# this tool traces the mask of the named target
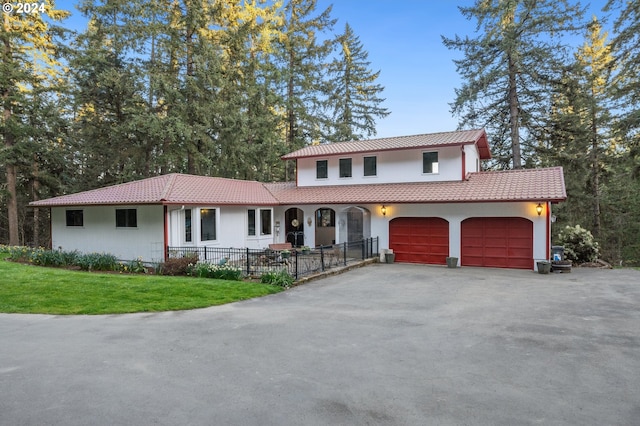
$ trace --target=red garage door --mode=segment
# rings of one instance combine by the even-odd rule
[[[528,269],[533,269],[533,223],[529,220],[522,218],[472,218],[464,220],[461,225],[461,266],[477,266]]]
[[[446,257],[449,256],[449,224],[445,219],[434,217],[423,218],[415,217],[409,217],[405,218],[397,218],[390,221],[389,228],[390,247],[395,253],[395,260],[399,262],[419,263],[428,264],[446,264]]]

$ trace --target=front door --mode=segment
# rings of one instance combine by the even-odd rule
[[[295,247],[299,247],[305,245],[304,240],[304,214],[302,210],[297,208],[291,208],[285,211],[285,231],[286,241],[291,243]]]
[[[316,211],[316,226],[315,233],[316,235],[315,246],[326,246],[335,244],[335,210],[328,208],[322,208],[317,210]]]

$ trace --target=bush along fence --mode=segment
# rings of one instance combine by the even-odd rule
[[[279,273],[286,272],[296,280],[304,276],[324,271],[331,268],[345,266],[351,263],[379,256],[379,238],[375,237],[353,242],[348,242],[327,246],[321,246],[305,250],[298,248],[287,250],[236,248],[202,247],[167,247],[168,258],[198,257],[198,263],[207,263],[220,266],[224,265],[239,269],[245,277],[259,277],[267,273]]]

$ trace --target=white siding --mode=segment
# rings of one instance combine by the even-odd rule
[[[465,175],[469,173],[478,172],[480,171],[479,162],[480,164],[479,153],[475,145],[467,145],[464,147],[465,155],[465,162],[466,170]]]
[[[144,260],[150,262],[162,261],[164,257],[164,229],[163,206],[158,206],[140,205],[136,206],[96,206],[74,207],[53,207],[51,213],[52,239],[52,247],[56,249],[61,248],[66,251],[77,250],[84,253],[97,252],[112,253],[121,260],[132,260],[140,257]],[[116,228],[115,208],[135,208],[137,212],[137,228]],[[66,227],[66,210],[83,210],[84,225],[80,227]]]
[[[461,169],[462,163],[460,146],[440,147],[432,149],[399,150],[324,157],[302,158],[297,160],[298,172],[298,186],[305,186],[342,185],[382,183],[421,182],[460,180],[462,175]],[[438,173],[428,174],[422,173],[422,152],[438,152],[439,168]],[[364,176],[364,156],[377,156],[377,176]],[[340,158],[352,158],[352,178],[339,178],[339,162]],[[317,160],[328,160],[328,179],[316,179],[316,164]],[[467,155],[467,161],[474,155]],[[470,160],[475,164],[475,159]]]
[[[263,248],[274,242],[275,236],[273,211],[271,217],[271,234],[261,235],[260,209],[273,210],[273,208],[268,206],[253,207],[249,206],[212,206],[196,206],[172,207],[170,211],[170,235],[169,246],[176,247],[204,247]],[[216,241],[200,241],[200,209],[216,209]],[[192,242],[185,242],[184,209],[192,209]],[[256,209],[256,236],[248,236],[248,209]]]

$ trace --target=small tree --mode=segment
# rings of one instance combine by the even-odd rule
[[[599,252],[599,245],[595,240],[591,232],[577,224],[575,227],[567,226],[559,234],[557,240],[559,244],[564,246],[564,251],[565,257],[575,263],[593,262],[598,258]]]

